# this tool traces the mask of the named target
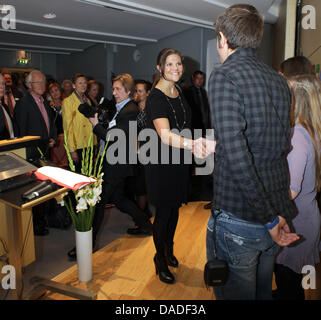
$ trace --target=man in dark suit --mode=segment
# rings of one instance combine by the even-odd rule
[[[2,100],[4,99],[2,99],[5,93],[5,86],[6,84],[5,79],[1,73],[0,75],[0,140],[12,138],[14,137],[14,123],[9,111],[8,106],[3,103]]]
[[[17,123],[19,136],[24,136],[28,135],[41,137],[42,141],[40,148],[45,157],[48,157],[49,153],[49,148],[54,146],[57,135],[54,119],[54,112],[51,108],[47,100],[42,97],[46,89],[46,80],[44,75],[38,70],[34,70],[27,77],[26,81],[29,91],[16,105],[14,111],[14,117]],[[46,235],[49,231],[46,227],[45,214],[43,205],[40,205],[33,208],[34,233],[37,235]],[[26,149],[26,156],[29,161],[33,161],[39,159],[41,156],[36,147],[30,147]]]
[[[210,108],[206,91],[203,87],[205,79],[205,74],[201,71],[198,70],[193,73],[192,78],[192,85],[182,91],[187,100],[191,108],[192,112],[192,129],[202,129],[202,136],[205,137],[206,133],[206,129],[212,128],[211,121],[211,117]]]
[[[207,94],[205,89],[203,88],[205,80],[205,75],[202,71],[198,70],[193,73],[192,78],[192,85],[182,91],[189,104],[191,108],[192,114],[192,130],[198,129],[202,129],[202,136],[205,137],[206,135],[206,129],[212,129],[212,120],[210,108]],[[200,200],[204,200],[203,196],[207,196],[204,194],[210,194],[212,189],[213,182],[212,175],[207,176],[192,176],[193,186],[193,190],[192,199],[200,198]],[[204,206],[205,209],[211,209],[212,205],[212,201]]]
[[[5,79],[6,84],[6,88],[5,93],[2,99],[3,103],[7,105],[10,113],[10,116],[13,117],[14,113],[14,109],[17,102],[23,97],[23,93],[18,89],[14,86],[12,78],[10,73],[4,73],[3,75]]]
[[[0,101],[0,140],[13,138],[14,136],[14,131],[13,120],[11,117],[7,106],[5,105]]]
[[[40,71],[34,70],[27,77],[26,81],[29,91],[22,99],[17,102],[14,111],[14,117],[17,123],[19,136],[24,136],[28,135],[35,136],[40,136],[42,140],[42,144],[40,148],[45,156],[49,156],[49,148],[54,146],[57,135],[54,119],[54,112],[51,108],[48,101],[42,97],[46,89],[46,80],[44,75]],[[40,158],[40,154],[36,147],[27,148],[27,160],[36,160]]]
[[[121,211],[126,213],[131,216],[137,227],[128,229],[127,233],[133,235],[140,235],[147,236],[152,234],[152,225],[147,215],[131,200],[126,196],[125,187],[126,178],[135,175],[136,171],[136,164],[131,164],[129,160],[130,156],[130,143],[136,145],[137,137],[129,136],[130,121],[137,121],[138,107],[136,103],[132,101],[133,96],[135,92],[135,84],[133,78],[128,74],[123,74],[113,78],[113,93],[116,103],[116,112],[111,120],[108,129],[98,122],[97,113],[95,118],[88,118],[93,126],[93,132],[100,138],[105,141],[110,137],[106,154],[106,160],[104,164],[103,188],[101,198],[101,200],[96,207],[93,223],[93,243],[95,244],[96,238],[104,216],[104,211],[106,203],[113,203]],[[125,158],[116,163],[112,163],[112,158],[123,155],[125,151]],[[76,252],[74,248],[68,252],[68,256],[72,259],[76,259]],[[118,148],[112,148],[115,143],[123,150],[115,150]],[[124,134],[120,137],[116,132],[120,130]]]

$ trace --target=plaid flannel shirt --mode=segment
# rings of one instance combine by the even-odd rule
[[[217,142],[215,158],[214,183],[214,192],[213,201],[215,207],[228,211],[243,220],[265,224],[271,222],[279,215],[289,219],[294,209],[293,203],[289,198],[289,179],[286,155],[290,147],[290,114],[291,96],[290,91],[285,80],[272,69],[257,59],[255,50],[250,48],[241,48],[230,55],[223,64],[212,72],[209,81],[209,95],[213,118],[213,125]]]

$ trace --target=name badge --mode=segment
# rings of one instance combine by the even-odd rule
[[[110,122],[108,128],[109,129],[115,126],[116,126],[116,120],[114,120]]]

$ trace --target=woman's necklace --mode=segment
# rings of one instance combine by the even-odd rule
[[[173,112],[177,128],[181,131],[184,127],[186,123],[186,111],[182,102],[182,100],[180,94],[178,94],[179,100],[180,100],[180,104],[182,108],[184,116],[183,126],[182,124],[181,128],[178,123],[177,117],[176,116],[176,112],[167,95],[165,94],[164,94]]]

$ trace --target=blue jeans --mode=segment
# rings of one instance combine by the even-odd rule
[[[220,287],[212,287],[217,300],[231,300],[236,299],[253,300],[257,299],[262,300],[272,299],[272,284],[274,264],[276,255],[279,250],[279,246],[273,241],[265,227],[261,224],[249,222],[238,218],[226,211],[222,210],[214,210],[215,217],[221,211],[216,220],[216,239],[217,255],[218,259],[224,260],[228,263],[229,269],[228,279],[225,285]],[[206,243],[207,255],[207,259],[211,260],[215,258],[214,251],[213,228],[215,219],[211,216],[208,222]]]

